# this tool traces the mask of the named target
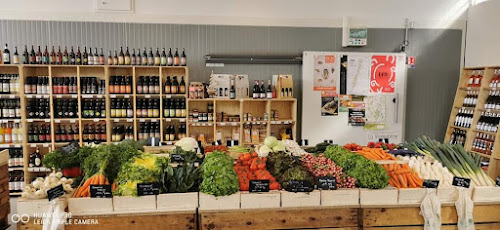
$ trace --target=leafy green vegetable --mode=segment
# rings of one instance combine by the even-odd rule
[[[285,171],[281,178],[282,184],[282,185],[285,189],[287,187],[290,180],[303,180],[310,181],[312,185],[313,183],[314,185],[314,180],[312,176],[303,166],[297,165]]]
[[[162,192],[175,193],[195,192],[198,191],[200,180],[200,169],[194,165],[199,159],[194,151],[187,151],[183,150],[180,146],[176,146],[172,152],[172,154],[180,154],[184,155],[185,162],[179,163],[176,167],[168,166],[164,169],[162,180]]]
[[[143,154],[134,158],[122,165],[122,170],[118,174],[117,179],[116,177],[117,188],[113,194],[119,196],[137,196],[137,183],[159,182],[163,172],[164,167],[169,163],[168,158],[159,157],[155,155],[151,154]]]
[[[273,152],[269,154],[267,158],[267,162],[266,166],[268,170],[275,178],[279,179],[281,183],[284,182],[280,180],[280,179],[285,172],[289,169],[295,165],[298,165],[299,162],[292,156],[287,154],[283,152]]]
[[[223,196],[230,195],[236,193],[239,189],[239,183],[237,175],[233,167],[233,159],[227,155],[223,152],[218,151],[214,151],[214,152],[205,157],[205,159],[201,167],[201,172],[203,180],[200,186],[200,191],[204,193],[209,194],[216,196]]]
[[[77,166],[80,166],[80,162],[79,158],[77,154],[63,155],[62,151],[57,150],[55,150],[51,152],[46,154],[43,159],[43,164],[45,167],[59,170],[60,169],[69,168]]]
[[[386,187],[388,185],[389,177],[384,169],[379,164],[360,155],[351,152],[341,146],[335,145],[327,147],[325,153],[324,151],[324,156],[332,160],[337,164],[343,168],[344,172],[353,177],[356,178],[359,185],[362,188],[378,189]]]

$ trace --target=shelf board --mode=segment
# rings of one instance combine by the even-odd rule
[[[493,112],[500,113],[500,110],[498,109],[478,109],[479,111],[486,112]]]
[[[51,145],[51,143],[27,143],[27,146],[34,148],[37,147],[41,147],[39,146],[44,147],[50,147]]]
[[[241,143],[244,145],[258,145],[264,143],[262,142],[252,142],[248,143]]]
[[[267,125],[267,121],[244,121],[243,124],[248,125]]]
[[[294,121],[290,119],[285,119],[287,120],[270,121],[271,125],[286,125],[293,124],[294,122]]]
[[[35,98],[38,99],[42,99],[42,98],[46,99],[50,98],[50,95],[46,94],[45,95],[35,94],[26,94],[25,97],[29,99]]]
[[[34,172],[36,173],[41,172],[39,173],[46,172],[51,172],[52,170],[48,168],[44,167],[28,167],[27,171],[30,172]]]
[[[55,121],[53,122],[58,123],[65,122],[76,123],[78,120],[78,118],[58,118],[53,120]]]
[[[86,99],[99,98],[97,99],[104,98],[105,95],[101,94],[81,94],[81,98]]]
[[[19,95],[11,94],[0,94],[0,99],[14,99],[19,98]]]
[[[180,122],[186,122],[186,118],[162,118],[167,122],[177,121]]]
[[[486,158],[490,158],[493,156],[486,154],[474,151],[471,150],[470,152],[474,154],[476,154]]]
[[[50,123],[51,121],[51,119],[49,118],[45,119],[35,118],[33,119],[29,118],[31,119],[26,119],[26,120],[28,123],[33,122],[43,122]]]
[[[179,98],[177,97],[186,98],[187,96],[187,94],[163,94],[163,97],[168,99],[169,98]]]
[[[467,128],[456,126],[449,126],[452,128],[459,129],[467,131],[470,129],[468,128]]]
[[[9,172],[16,171],[24,171],[24,167],[22,166],[11,166],[13,167],[9,167],[8,170]]]
[[[497,133],[495,132],[483,131],[475,129],[472,131],[477,132],[483,133],[496,136]]]
[[[22,192],[12,192],[8,194],[11,196],[21,196],[22,194]]]
[[[74,98],[74,99],[78,98],[78,95],[76,94],[54,94],[53,97],[56,98]]]
[[[20,148],[23,146],[20,144],[0,144],[0,148]]]
[[[128,98],[133,97],[133,94],[109,94],[110,98]]]
[[[479,91],[480,89],[480,87],[478,86],[474,86],[476,87],[459,87],[460,90],[470,90]]]
[[[70,143],[72,142],[55,142],[55,144],[54,142],[55,146],[64,146],[69,144]]]
[[[217,127],[218,126],[222,126],[223,128],[224,126],[231,127],[235,127],[240,126],[240,122],[216,122]]]
[[[9,123],[7,122],[20,123],[21,121],[21,119],[15,118],[0,118],[0,123]]]
[[[136,94],[136,97],[139,98],[147,98],[145,99],[150,98],[157,98],[161,96],[158,94]]]
[[[116,123],[123,122],[134,122],[134,119],[132,118],[110,118],[111,121]]]
[[[138,118],[136,119],[140,122],[159,122],[160,120],[160,118]]]
[[[212,122],[193,122],[188,124],[191,126],[212,126],[215,124]]]
[[[88,121],[99,122],[104,121],[107,119],[105,118],[83,118],[80,120],[84,121]]]
[[[463,106],[456,106],[453,108],[458,109],[475,109],[475,107]]]

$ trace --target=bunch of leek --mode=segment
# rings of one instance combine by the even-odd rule
[[[453,145],[439,142],[431,139],[425,136],[418,138],[414,143],[406,143],[405,147],[425,155],[430,156],[442,163],[453,175],[460,177],[470,178],[474,186],[494,186],[494,182],[480,167],[478,158],[477,158],[466,152],[464,148],[460,145]]]

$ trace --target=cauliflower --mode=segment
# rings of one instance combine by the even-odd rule
[[[182,150],[186,151],[190,151],[194,152],[197,147],[198,149],[198,143],[194,138],[188,137],[186,137],[179,140],[179,141],[175,143],[175,146],[178,146],[182,148]]]

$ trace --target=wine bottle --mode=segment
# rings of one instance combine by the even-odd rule
[[[168,66],[172,66],[174,62],[173,60],[173,56],[171,50],[171,48],[169,48],[169,50],[167,58],[167,64]]]
[[[128,47],[127,46],[125,55],[124,59],[125,65],[130,65],[131,63],[131,59]]]
[[[178,48],[176,48],[175,55],[174,54],[174,58],[173,62],[174,61],[173,65],[175,66],[179,66],[180,64],[180,59],[178,51]]]
[[[183,48],[183,49],[180,61],[180,65],[182,66],[186,66],[187,64],[187,58],[185,52],[185,48]]]
[[[3,64],[11,64],[10,57],[10,51],[9,51],[7,43],[6,42],[2,55],[2,60]]]

